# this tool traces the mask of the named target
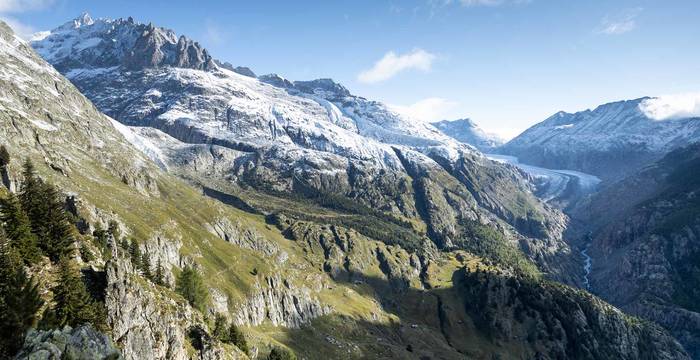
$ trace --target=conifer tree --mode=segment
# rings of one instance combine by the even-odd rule
[[[61,327],[68,325],[73,327],[88,323],[92,324],[99,328],[104,328],[104,320],[100,306],[90,296],[78,270],[72,260],[67,257],[62,257],[59,263],[59,278],[56,286],[52,289],[55,303],[50,316],[54,317],[53,324],[46,324],[55,327]]]
[[[0,169],[5,169],[10,162],[10,155],[7,149],[4,145],[0,145]]]
[[[108,237],[109,233],[108,231],[103,229],[101,225],[97,223],[93,232],[93,236],[96,244],[99,247],[103,254],[106,253],[108,245]]]
[[[208,291],[204,284],[200,274],[195,269],[190,266],[185,266],[176,281],[176,291],[184,297],[189,303],[193,307],[203,312],[208,298]]]
[[[25,333],[30,327],[35,325],[37,312],[41,307],[43,302],[39,294],[38,287],[34,280],[28,277],[25,271],[18,251],[12,247],[0,228],[0,358],[10,358],[19,350],[23,343]]]
[[[215,319],[214,325],[214,329],[212,333],[213,337],[220,341],[224,342],[228,342],[227,321],[225,317],[221,314],[216,314]]]
[[[115,220],[110,220],[108,223],[108,227],[107,231],[112,235],[116,243],[122,241],[121,234],[118,224]]]
[[[141,267],[143,274],[147,279],[152,280],[151,266],[150,261],[148,254],[144,253],[142,255],[141,263]]]
[[[165,286],[163,269],[162,264],[160,259],[158,259],[158,261],[155,272],[154,277],[154,283],[161,286]]]
[[[249,354],[249,348],[246,340],[239,328],[232,322],[228,330],[227,338],[228,342],[233,344],[246,354]]]
[[[37,237],[33,234],[29,219],[23,210],[19,201],[14,194],[10,194],[7,198],[0,199],[0,220],[3,224],[8,237],[13,247],[16,248],[24,262],[29,265],[37,262],[41,256],[41,252],[37,245]]]
[[[135,269],[139,269],[141,268],[141,264],[142,256],[140,249],[136,240],[132,238],[129,247],[129,252],[131,261],[134,268]]]
[[[24,178],[19,196],[20,202],[30,221],[32,228],[32,232],[37,236],[39,248],[54,262],[58,262],[62,256],[71,256],[74,250],[75,236],[73,227],[56,190],[52,185],[45,183],[37,177],[33,165],[29,159],[24,163]]]

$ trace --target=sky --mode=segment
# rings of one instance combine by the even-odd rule
[[[132,17],[138,21],[170,28],[202,43],[216,59],[251,68],[258,74],[276,73],[291,80],[331,78],[343,84],[354,94],[383,102],[419,121],[470,118],[486,130],[509,138],[561,110],[569,112],[581,111],[608,102],[650,96],[664,96],[673,102],[683,101],[692,109],[700,108],[700,0],[447,0],[263,1],[164,1],[0,0],[0,16],[25,37],[35,31],[52,29],[87,11],[94,18]]]

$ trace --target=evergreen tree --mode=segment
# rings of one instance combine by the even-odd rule
[[[48,257],[54,262],[58,262],[62,256],[71,256],[74,250],[75,236],[74,229],[64,208],[63,203],[59,198],[58,192],[52,185],[45,183],[37,177],[32,163],[28,159],[24,165],[24,180],[22,184],[19,198],[20,202],[30,221],[33,233],[37,236],[39,246]]]
[[[208,291],[204,284],[200,274],[195,269],[190,266],[185,266],[181,273],[178,277],[176,283],[176,291],[184,297],[189,303],[193,307],[203,312],[208,298]]]
[[[278,347],[274,347],[271,351],[267,358],[267,360],[296,360],[296,356],[290,351],[284,348]]]
[[[143,273],[144,277],[145,277],[150,280],[152,280],[151,266],[149,256],[145,253],[143,253],[141,262],[141,266]]]
[[[162,264],[160,259],[158,259],[158,261],[153,279],[153,282],[158,285],[163,286],[165,285],[164,275],[163,270]]]
[[[20,255],[26,264],[30,265],[37,262],[41,256],[41,252],[37,245],[37,237],[33,234],[29,219],[23,210],[19,201],[15,195],[10,194],[7,198],[0,199],[0,220],[4,225],[7,236],[10,240],[13,247],[17,249]]]
[[[229,327],[227,336],[228,338],[228,342],[233,344],[239,348],[242,351],[247,354],[249,354],[249,348],[246,340],[243,334],[240,330],[235,324],[231,323],[230,327]]]
[[[130,250],[130,246],[129,242],[126,237],[123,237],[119,242],[120,247],[126,251],[128,251]]]
[[[0,145],[0,169],[4,169],[10,162],[10,155],[7,149],[4,145]]]
[[[106,254],[108,246],[108,242],[109,232],[103,229],[101,225],[97,223],[93,232],[93,236],[95,243],[100,249],[103,254]]]
[[[134,269],[138,269],[141,268],[141,264],[142,256],[140,249],[136,240],[132,238],[129,247],[129,252],[131,261],[134,268]]]
[[[82,280],[81,275],[74,263],[68,257],[62,257],[59,263],[59,281],[53,289],[54,299],[55,304],[49,317],[54,317],[53,324],[49,323],[45,325],[61,328],[66,325],[74,327],[87,323],[92,324],[99,328],[104,328],[104,320],[102,310],[99,305],[90,296],[85,285]]]
[[[215,318],[214,327],[213,334],[212,332],[213,337],[220,341],[224,342],[228,342],[227,325],[227,321],[225,317],[221,314],[216,314]]]
[[[120,243],[118,242],[122,241],[121,234],[118,224],[115,220],[110,220],[108,223],[108,227],[107,231],[111,234],[115,242]]]
[[[25,271],[18,251],[11,246],[4,234],[0,231],[0,358],[11,358],[22,346],[26,332],[30,327],[35,325],[37,312],[41,307],[44,301],[40,298],[38,287],[34,280],[28,277]]]

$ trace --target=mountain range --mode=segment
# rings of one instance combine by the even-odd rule
[[[696,182],[685,175],[697,168],[698,146],[684,147],[697,138],[697,122],[689,119],[657,121],[641,118],[640,101],[605,105],[592,112],[556,115],[502,146],[467,120],[431,124],[414,122],[381,103],[358,96],[331,79],[292,81],[275,74],[258,76],[249,69],[214,59],[202,45],[173,31],[129,19],[93,19],[87,13],[55,29],[38,34],[27,44],[0,22],[0,141],[11,155],[3,174],[3,194],[22,188],[22,162],[32,159],[40,177],[60,188],[75,228],[77,248],[94,250],[74,256],[96,301],[104,305],[107,330],[43,329],[28,332],[19,358],[37,358],[49,348],[58,356],[97,357],[116,349],[124,359],[220,359],[273,358],[275,351],[291,351],[306,359],[347,358],[684,359],[697,355],[697,235]],[[569,203],[566,209],[542,197],[541,185],[526,168],[491,160],[480,152],[494,150],[540,166],[593,173],[604,179],[598,190]],[[49,260],[27,267],[48,303],[52,301],[57,270]],[[204,305],[191,301],[181,285],[190,268],[201,277]],[[221,340],[218,319],[238,326],[247,345]],[[110,227],[106,250],[99,251],[98,234]],[[627,153],[634,161],[618,171],[615,161]],[[581,140],[605,127],[607,139]],[[163,281],[153,281],[156,266],[163,271]],[[591,149],[606,144],[607,157]],[[607,206],[608,199],[619,199],[620,206]],[[626,150],[642,143],[645,151]],[[644,190],[627,194],[631,186]]]

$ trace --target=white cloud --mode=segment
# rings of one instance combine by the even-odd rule
[[[615,16],[607,16],[603,19],[599,28],[598,32],[603,34],[614,35],[624,34],[633,30],[637,27],[636,19],[644,9],[640,8],[634,8],[625,10]]]
[[[690,93],[670,95],[665,95],[645,100],[639,104],[640,110],[648,117],[656,121],[677,119],[681,118],[700,117],[700,92],[698,93]]]
[[[0,14],[0,20],[3,21],[12,28],[16,35],[25,40],[29,40],[32,36],[37,30],[30,25],[25,24],[16,19],[12,17],[7,16],[3,14]]]
[[[414,69],[426,72],[431,70],[433,61],[435,60],[436,56],[422,49],[415,49],[409,53],[398,55],[392,51],[385,54],[381,59],[376,62],[372,68],[361,72],[358,76],[358,81],[365,83],[375,83],[387,80],[404,71]]]
[[[20,21],[14,17],[7,14],[19,13],[46,9],[53,4],[54,0],[0,0],[0,19],[9,25],[18,36],[26,40],[30,38],[32,34],[36,32],[36,29],[31,26]]]
[[[22,12],[39,10],[44,9],[53,4],[54,0],[0,0],[0,13],[15,13]]]
[[[447,118],[450,111],[456,107],[457,103],[443,98],[435,97],[423,99],[413,104],[405,106],[397,105],[390,105],[391,110],[408,117],[414,120],[426,122],[431,122],[443,120]]]

